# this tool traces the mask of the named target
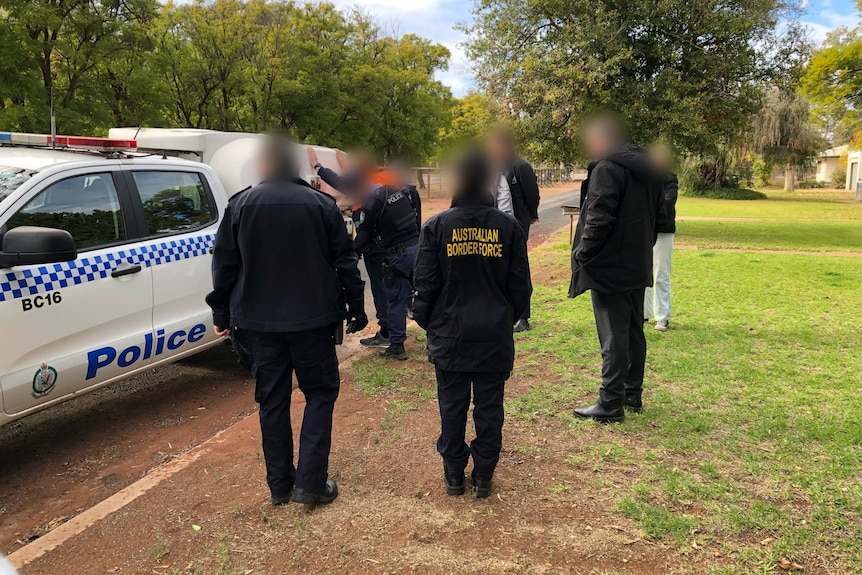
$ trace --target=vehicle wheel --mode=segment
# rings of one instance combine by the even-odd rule
[[[231,342],[234,351],[240,364],[251,372],[254,363],[254,359],[252,349],[249,332],[238,328],[232,328],[231,333]]]

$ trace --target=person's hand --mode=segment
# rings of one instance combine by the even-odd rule
[[[368,316],[363,312],[359,313],[349,313],[345,334],[352,334],[363,330],[368,324]]]
[[[231,332],[230,328],[227,328],[219,326],[214,326],[214,330],[215,334],[219,337],[226,337],[230,336]]]
[[[539,218],[532,218],[531,220],[531,224],[536,224],[539,220]]]
[[[312,146],[307,146],[307,153],[309,162],[312,167],[313,168],[319,161],[318,155]]]
[[[340,168],[343,170],[345,165],[346,157],[345,153],[342,151],[336,148],[335,153],[337,162]]]

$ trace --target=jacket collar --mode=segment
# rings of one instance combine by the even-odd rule
[[[286,175],[276,176],[265,179],[261,181],[261,184],[277,183],[282,182],[280,183],[288,182],[314,189],[308,182],[298,176]]]
[[[453,198],[451,205],[451,207],[494,207],[496,204],[493,196],[489,193],[484,193],[480,194],[474,195],[462,198]]]

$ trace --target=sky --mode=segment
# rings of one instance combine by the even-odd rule
[[[438,74],[438,79],[450,87],[456,98],[465,95],[475,84],[469,62],[461,45],[467,37],[455,28],[457,24],[470,23],[473,4],[470,0],[373,0],[362,2],[354,0],[332,0],[339,8],[348,9],[356,7],[371,15],[390,32],[396,34],[413,33],[447,46],[452,54],[449,70]],[[859,21],[854,0],[806,0],[806,12],[800,19],[808,28],[815,43],[819,44],[829,31],[841,25],[855,26]]]

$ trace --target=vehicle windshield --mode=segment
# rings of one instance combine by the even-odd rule
[[[0,201],[2,201],[31,177],[34,173],[20,168],[8,167],[0,165]]]

